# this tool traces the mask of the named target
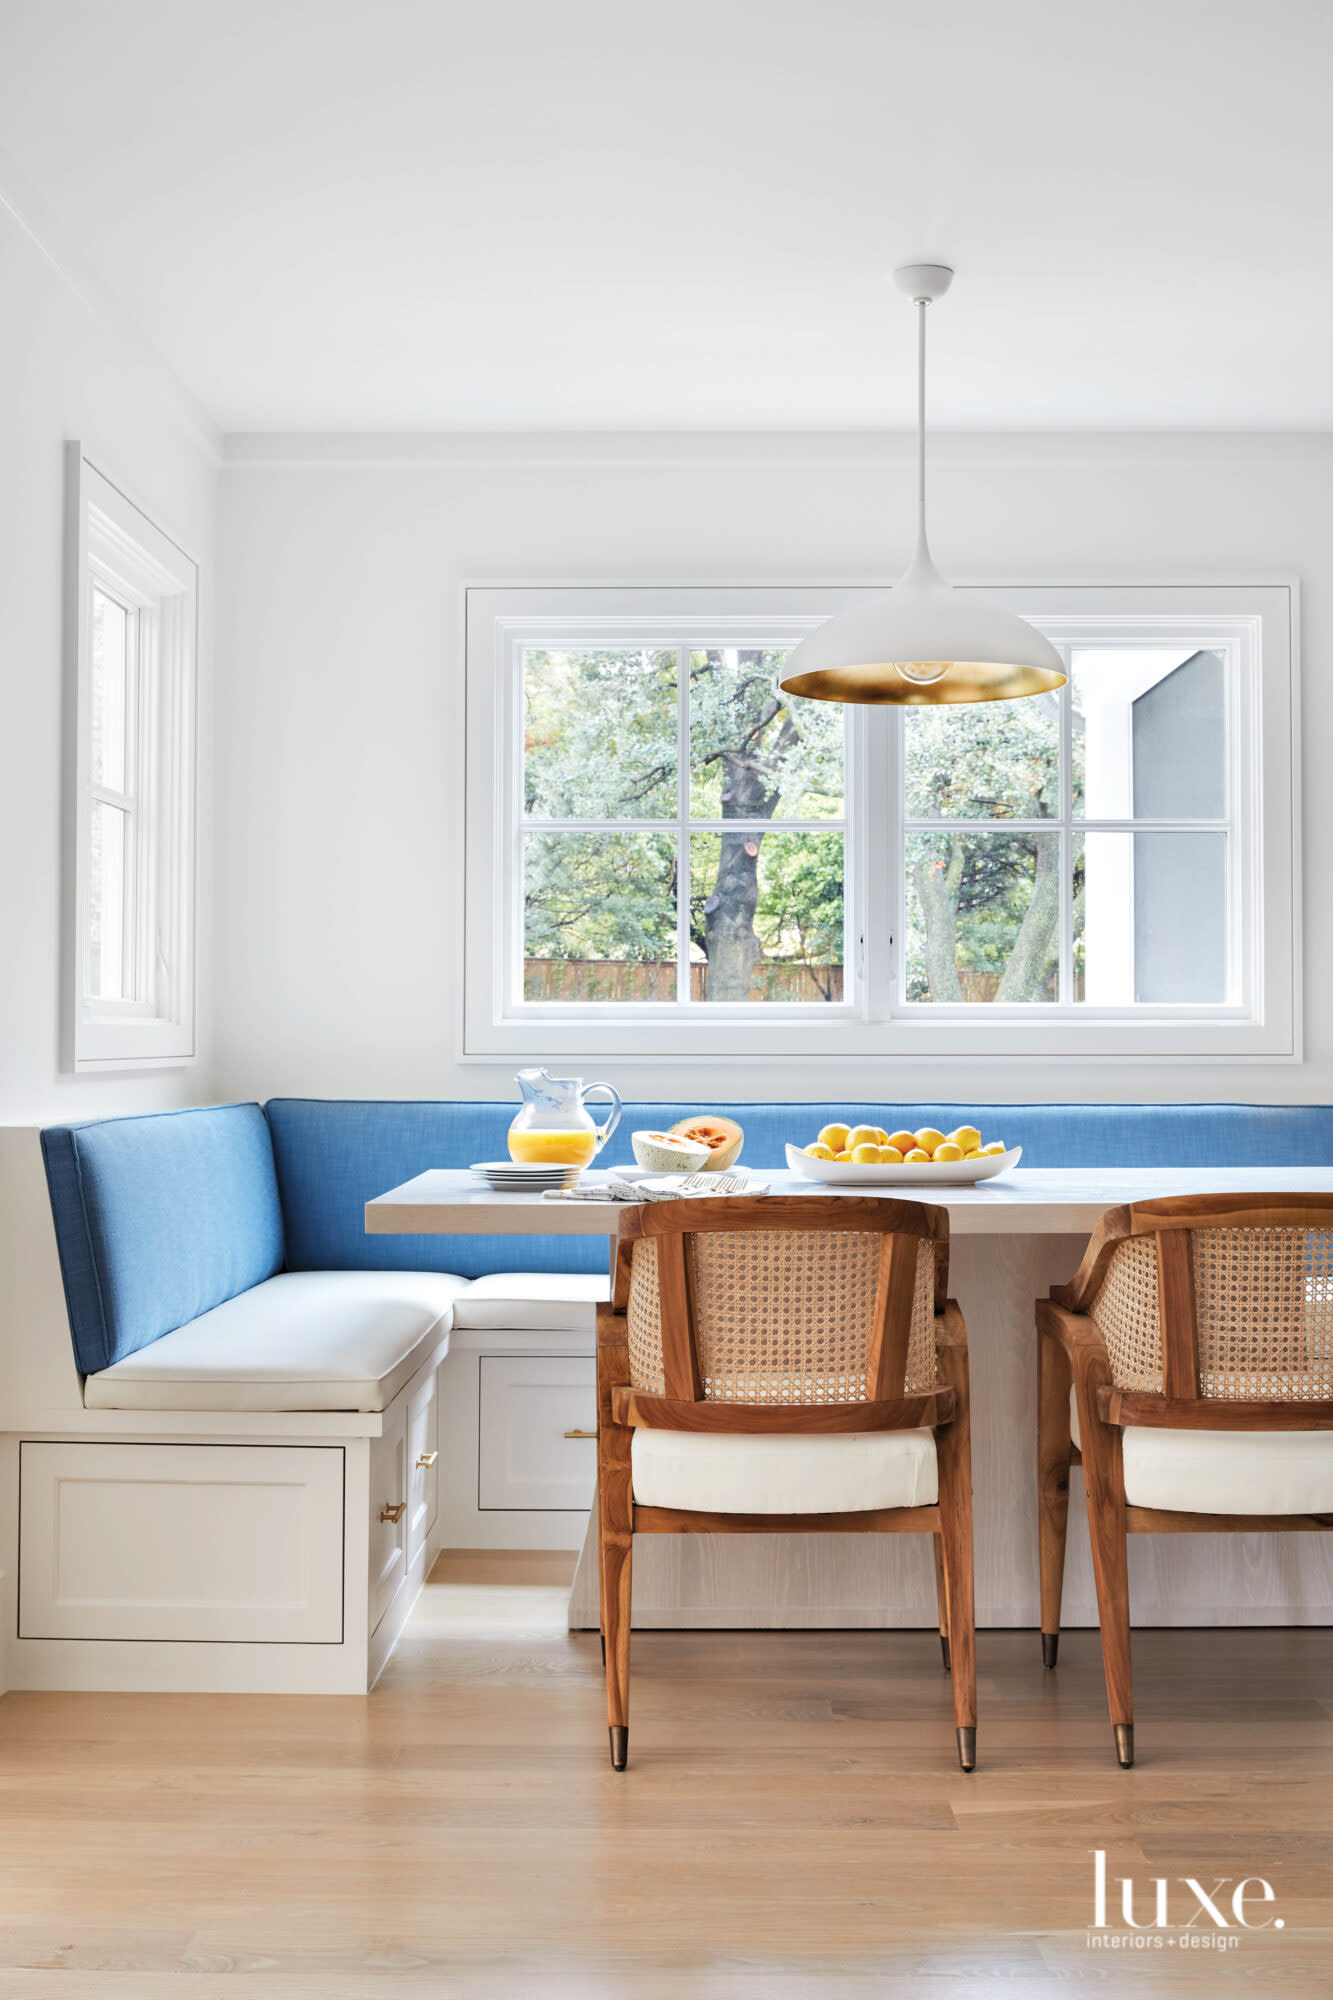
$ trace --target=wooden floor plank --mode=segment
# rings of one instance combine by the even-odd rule
[[[564,1629],[569,1556],[488,1559],[473,1552],[443,1559],[374,1696],[347,1698],[15,1694],[0,1701],[0,2000],[381,2000],[562,2000],[807,2000],[866,1996],[1252,1994],[1327,1995],[1333,1951],[1333,1631],[1140,1631],[1134,1640],[1139,1763],[1127,1773],[1114,1765],[1095,1633],[1067,1633],[1057,1673],[1044,1673],[1034,1633],[984,1633],[979,1640],[979,1771],[965,1778],[955,1762],[950,1694],[933,1632],[636,1633],[629,1772],[609,1770],[597,1637]],[[1169,1949],[1115,1955],[1089,1945],[1093,1847],[1105,1847],[1113,1875],[1267,1876],[1286,1928],[1244,1935],[1233,1952]]]

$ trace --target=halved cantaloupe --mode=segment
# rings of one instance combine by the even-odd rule
[[[677,1122],[671,1129],[673,1135],[707,1146],[709,1155],[701,1171],[720,1171],[732,1165],[740,1154],[744,1136],[742,1127],[734,1121],[717,1114],[699,1114]]]

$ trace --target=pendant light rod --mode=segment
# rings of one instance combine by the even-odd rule
[[[910,297],[917,308],[918,334],[917,379],[917,487],[918,513],[916,546],[908,575],[925,580],[937,575],[929,550],[926,527],[926,314],[928,306],[947,292],[955,275],[952,267],[936,264],[920,263],[900,267],[893,273],[895,286]]]
[[[917,437],[917,478],[918,516],[916,550],[912,568],[932,567],[926,532],[926,318],[929,302],[924,296],[916,299],[918,326]]]

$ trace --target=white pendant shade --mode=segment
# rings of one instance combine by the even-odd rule
[[[930,557],[925,535],[925,306],[947,289],[953,275],[949,267],[918,265],[896,274],[903,289],[912,291],[919,313],[918,408],[918,538],[914,560],[898,584],[835,616],[799,644],[788,657],[781,686],[784,692],[809,698],[855,703],[905,705],[977,702],[1018,697],[1057,689],[1065,684],[1064,664],[1054,646],[1026,620],[981,596],[955,589],[938,573]]]
[[[785,692],[817,698],[893,705],[947,703],[1011,698],[1061,687],[1066,677],[1062,660],[1052,644],[1026,620],[981,596],[956,590],[927,563],[915,565],[892,590],[878,593],[829,620],[795,648],[786,661],[782,685]]]

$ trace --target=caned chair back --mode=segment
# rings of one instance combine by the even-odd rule
[[[1085,1261],[1086,1310],[1102,1334],[1116,1388],[1181,1400],[1324,1403],[1333,1398],[1333,1196],[1251,1196],[1243,1197],[1184,1197],[1112,1211],[1104,1220]]]
[[[630,1374],[634,1389],[650,1395],[710,1402],[807,1408],[889,1400],[936,1389],[936,1313],[943,1307],[948,1257],[947,1212],[917,1203],[803,1196],[798,1200],[681,1201],[639,1209],[621,1230]]]

